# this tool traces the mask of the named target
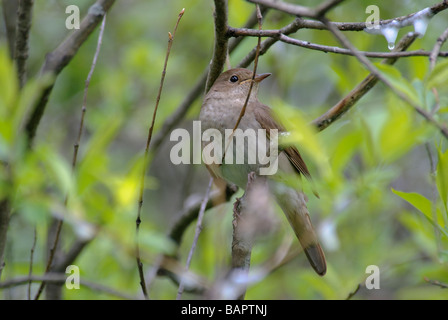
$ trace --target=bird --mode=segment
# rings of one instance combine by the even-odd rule
[[[268,77],[271,73],[254,74],[252,70],[241,68],[234,68],[221,73],[205,96],[200,110],[199,119],[203,131],[210,129],[218,130],[224,138],[226,130],[233,130],[239,118],[238,128],[244,130],[251,129],[257,131],[264,128],[268,139],[266,149],[269,145],[269,138],[271,130],[276,129],[280,133],[286,133],[285,127],[275,118],[272,109],[258,100],[258,91],[260,82]],[[278,182],[273,182],[277,187],[269,188],[286,217],[301,245],[312,267],[318,275],[323,276],[327,270],[325,255],[311,221],[306,204],[307,198],[302,190],[296,190],[292,187],[284,185],[278,188]],[[206,163],[206,167],[215,181],[234,184],[244,190],[247,183],[248,175],[252,172],[258,174],[263,165],[259,163],[239,163],[222,161],[214,163]],[[297,148],[291,144],[278,149],[278,171],[273,178],[280,173],[288,175],[296,175],[311,179],[310,173]],[[256,151],[246,143],[239,147],[246,161],[250,152]],[[247,98],[245,114],[240,119],[240,115]],[[207,141],[203,141],[203,147],[207,145]],[[236,153],[238,147],[231,150]]]

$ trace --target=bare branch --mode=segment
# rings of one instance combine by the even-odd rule
[[[20,0],[17,15],[17,26],[15,39],[15,43],[14,58],[16,65],[20,87],[22,88],[26,81],[26,62],[28,58],[29,42],[29,32],[31,27],[32,15],[32,11],[34,0]]]
[[[368,92],[375,86],[379,79],[375,75],[371,73],[346,96],[324,114],[311,123],[320,131],[322,131],[339,118],[346,112]],[[419,36],[415,33],[411,33],[402,38],[392,53],[397,53],[407,49],[414,41]],[[396,62],[398,57],[393,57],[382,61],[382,63],[391,65]]]
[[[97,0],[89,9],[88,13],[81,23],[79,28],[72,33],[53,51],[47,55],[41,70],[41,76],[48,75],[54,75],[49,83],[47,83],[40,93],[38,99],[33,103],[31,115],[27,121],[25,128],[29,145],[31,145],[35,135],[38,126],[42,117],[57,76],[63,69],[73,58],[79,49],[100,22],[105,14],[115,2],[115,0]]]
[[[259,0],[247,0],[250,2],[265,6],[274,9],[287,13],[298,16],[309,17],[316,17],[316,13],[317,13],[315,9],[299,5],[296,5],[281,1]]]
[[[208,92],[214,82],[221,73],[225,64],[226,59],[228,52],[228,39],[227,35],[228,21],[228,9],[227,0],[214,0],[215,6],[214,19],[215,27],[215,41],[214,48],[213,57],[210,64],[209,72],[206,85],[205,92]]]
[[[186,264],[185,271],[188,271],[190,266],[193,255],[199,238],[200,233],[202,229],[202,222],[207,204],[209,199],[210,193],[211,188],[213,183],[213,178],[210,178],[208,186],[203,200],[201,204],[200,210],[198,215],[196,227],[195,234],[192,245],[187,258]],[[184,290],[184,282],[185,281],[181,280],[178,291],[177,298],[175,299],[180,300]]]
[[[174,113],[167,118],[155,136],[152,143],[152,150],[158,150],[165,138],[169,133],[183,118],[187,113],[190,107],[193,103],[204,91],[209,72],[208,66],[202,74],[198,79],[193,87],[186,95],[184,99]],[[235,39],[229,43],[229,54],[233,52],[239,45],[244,38],[240,37]],[[256,10],[248,19],[244,26],[245,28],[249,28],[253,26],[257,21]],[[261,7],[262,14],[267,11],[267,8]],[[250,64],[251,60],[248,64]]]
[[[85,83],[84,93],[82,107],[82,111],[78,133],[76,141],[74,145],[74,149],[72,161],[72,173],[74,172],[76,165],[79,146],[83,130],[84,124],[84,119],[86,110],[87,96],[88,90],[92,75],[96,65],[102,42],[106,19],[106,15],[104,15],[102,21],[98,38],[97,46],[91,66],[91,67],[86,80]],[[63,219],[58,219],[56,230],[56,235],[53,243],[50,249],[49,256],[47,263],[45,272],[47,273],[50,271],[58,244],[63,223]],[[35,297],[35,300],[38,300],[46,284],[44,280],[41,284]],[[66,208],[68,201],[68,194],[67,194],[64,201],[64,205]]]
[[[252,90],[255,80],[256,73],[258,65],[258,60],[260,52],[261,42],[261,37],[258,37],[258,39],[254,60],[254,66],[252,76],[252,81],[251,81],[247,96],[236,123],[233,129],[232,135],[231,135],[229,139],[229,143],[231,143],[230,139],[231,140],[233,136],[234,131],[237,129],[243,116],[244,116],[246,109]],[[258,22],[259,30],[263,29],[262,28],[262,18],[261,13],[259,9],[259,6],[257,4],[258,18]],[[226,148],[222,158],[224,158],[227,150],[227,146]]]
[[[430,62],[430,68],[433,69],[435,68],[436,62],[438,56],[441,56],[441,52],[440,51],[443,44],[447,41],[448,37],[448,27],[441,35],[437,40],[435,45],[434,46],[429,58]]]
[[[424,280],[429,283],[435,286],[437,286],[441,288],[442,289],[448,289],[448,284],[442,283],[439,281],[435,280],[431,280],[425,277],[424,276]]]
[[[15,278],[0,282],[0,289],[10,288],[17,286],[24,285],[30,282],[45,282],[57,284],[65,284],[68,277],[64,274],[56,273],[50,273],[42,276],[26,276]],[[92,290],[108,294],[117,297],[124,299],[131,300],[135,300],[139,298],[133,296],[125,294],[120,291],[110,288],[100,284],[89,281],[84,280],[80,280],[80,285],[91,289]]]
[[[31,287],[32,281],[31,281],[33,265],[34,252],[35,250],[37,239],[37,230],[35,226],[34,231],[33,243],[30,251],[30,255],[29,274],[30,280],[28,284],[27,297],[28,300],[32,299],[31,298]]]
[[[318,19],[325,12],[321,12],[317,9],[313,9],[292,4],[280,1],[264,0],[248,0],[248,1],[264,5],[264,6],[298,16]],[[363,31],[367,26],[366,22],[331,22],[332,25],[342,31]],[[304,28],[310,29],[327,30],[328,28],[324,23],[317,21],[301,19]],[[430,7],[431,15],[435,15],[448,8],[448,3],[446,0]],[[417,13],[417,12],[403,16],[379,21],[380,26],[381,25],[387,24],[395,20],[399,22],[409,19]],[[329,1],[321,6],[320,10],[325,9],[323,10],[331,9],[333,4],[338,4],[338,1]]]
[[[253,243],[253,232],[247,232],[247,231],[243,224],[246,214],[252,214],[246,212],[249,206],[244,203],[249,201],[247,200],[252,189],[252,185],[257,177],[253,172],[248,175],[248,180],[244,196],[236,201],[234,204],[234,218],[232,223],[233,227],[232,250],[232,269],[239,269],[247,275],[250,267],[251,254]],[[240,294],[239,299],[243,301],[245,294],[245,289]]]
[[[280,30],[258,30],[242,28],[235,28],[229,27],[228,34],[235,37],[245,36],[254,37],[271,37],[283,42],[293,45],[313,50],[320,51],[327,53],[333,53],[353,56],[353,53],[347,49],[334,46],[321,45],[297,39],[292,38],[281,33]],[[430,56],[432,52],[421,50],[414,50],[416,51],[373,52],[359,51],[367,57],[378,58],[388,58],[422,56]],[[436,56],[443,57],[448,57],[448,52],[442,52],[438,51]]]
[[[263,41],[262,41],[258,49],[258,45],[247,54],[240,62],[236,67],[245,67],[249,66],[251,62],[255,59],[258,50],[260,56],[267,52],[270,47],[278,41],[276,38],[269,38]],[[297,18],[295,20],[286,26],[280,29],[279,30],[281,34],[289,35],[289,34],[293,33],[302,28],[302,20]]]
[[[421,115],[429,122],[435,126],[442,134],[448,140],[448,128],[444,125],[437,122],[432,115],[407,96],[406,94],[396,89],[390,81],[361,53],[357,50],[345,36],[341,31],[334,26],[324,17],[320,19],[328,28],[339,42],[348,49],[350,49],[353,53],[358,59],[367,69],[387,86],[399,97],[410,105]]]
[[[0,278],[1,280],[2,271],[5,265],[4,257],[5,255],[5,250],[7,238],[7,232],[9,224],[10,216],[10,204],[9,199],[5,198],[5,199],[0,200]]]
[[[144,161],[142,166],[142,170],[140,184],[139,192],[138,209],[136,223],[136,259],[139,275],[141,288],[144,295],[145,299],[148,299],[148,295],[147,288],[144,276],[143,265],[141,261],[139,243],[138,238],[141,221],[141,212],[143,205],[143,194],[144,194],[146,170],[149,153],[149,149],[152,137],[155,121],[164,83],[168,61],[177,28],[184,13],[185,9],[182,9],[178,16],[172,35],[170,32],[168,33],[169,37],[167,49],[162,73],[159,88],[152,119],[151,124],[149,128],[144,155]]]

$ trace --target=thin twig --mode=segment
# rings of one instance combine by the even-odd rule
[[[324,14],[327,9],[332,8],[328,4],[324,5],[320,8],[312,9],[314,8],[305,7],[281,1],[263,0],[247,0],[250,2],[257,3],[265,6],[274,9],[297,16],[319,19]],[[342,31],[363,31],[368,26],[366,22],[331,22],[331,25]],[[325,30],[329,27],[320,21],[306,20],[302,19],[303,27],[309,29]],[[448,8],[448,1],[445,0],[430,7],[429,8],[431,15],[435,15]],[[416,12],[403,16],[397,17],[390,19],[379,21],[379,25],[387,24],[395,20],[399,22],[407,20],[416,14]]]
[[[25,130],[28,140],[28,145],[31,146],[35,136],[38,126],[43,115],[49,98],[57,77],[60,73],[70,62],[76,54],[79,49],[100,22],[105,14],[112,6],[116,0],[98,0],[90,7],[86,16],[82,21],[79,28],[72,33],[53,51],[46,55],[46,58],[41,70],[41,77],[48,76],[48,82],[42,89],[37,98],[33,103],[31,113],[25,125]]]
[[[152,150],[158,150],[165,138],[174,127],[184,118],[194,101],[204,92],[209,72],[209,67],[207,67],[200,76],[191,90],[186,94],[184,99],[177,108],[164,122],[153,139],[152,144]],[[236,41],[230,41],[228,51],[230,55],[240,44],[244,38],[244,37],[233,39]],[[256,10],[248,19],[243,28],[251,28],[257,21],[256,14],[257,16]],[[255,56],[252,56],[252,60],[246,59],[245,66],[249,65],[253,60]],[[262,13],[267,11],[267,8],[263,7],[261,9]]]
[[[371,73],[348,94],[321,116],[311,122],[312,125],[316,126],[318,131],[322,131],[337,120],[363,97],[368,92],[375,86],[379,79],[375,75]],[[414,41],[419,34],[413,33],[404,36],[399,42],[392,53],[400,52],[406,50]],[[381,63],[385,64],[392,65],[397,61],[397,57],[384,59]]]
[[[66,283],[67,277],[65,274],[55,273],[50,273],[40,276],[25,276],[11,279],[0,282],[0,289],[2,289],[14,287],[27,284],[31,282],[45,282],[57,284],[62,284]],[[121,298],[121,299],[134,300],[139,299],[135,297],[97,283],[80,279],[80,285],[91,289],[92,290],[104,293]]]
[[[30,280],[28,284],[27,297],[28,300],[32,299],[31,298],[31,287],[32,281],[31,281],[33,265],[34,252],[35,250],[37,239],[37,230],[35,226],[34,230],[33,243],[30,252],[30,257],[29,272],[29,276]]]
[[[424,280],[429,283],[436,286],[440,287],[442,289],[448,289],[448,284],[442,283],[436,280],[431,280],[426,277],[424,277]]]
[[[430,54],[429,58],[430,62],[430,66],[431,70],[435,68],[437,57],[440,56],[440,51],[443,44],[447,41],[448,37],[448,27],[441,35],[437,40],[435,45],[434,45],[433,49]]]
[[[141,176],[139,192],[138,209],[136,223],[136,259],[139,275],[141,288],[145,299],[149,298],[148,296],[146,284],[144,276],[143,266],[140,255],[140,251],[138,238],[141,221],[141,213],[143,205],[143,196],[145,185],[146,168],[149,154],[149,149],[152,137],[155,121],[164,83],[168,61],[177,28],[184,13],[186,9],[182,9],[178,16],[172,35],[169,31],[168,36],[169,36],[168,43],[160,84],[154,110],[151,124],[148,133],[144,155],[144,159],[142,167],[142,172]]]
[[[347,300],[351,300],[357,293],[360,289],[361,288],[361,284],[358,284],[354,290],[348,294],[347,298],[345,299]]]
[[[327,53],[331,53],[354,56],[354,55],[350,50],[334,46],[321,45],[307,41],[292,38],[281,33],[280,30],[258,30],[239,28],[235,28],[229,27],[228,34],[235,37],[245,36],[252,37],[269,37],[274,38],[282,42],[293,45],[313,50],[320,51]],[[415,51],[395,52],[397,51],[389,52],[381,52],[359,51],[367,57],[378,58],[398,58],[403,57],[426,56],[430,56],[432,52],[423,50],[413,50]],[[438,51],[436,55],[440,57],[448,57],[448,52],[442,52]]]
[[[245,114],[246,109],[250,98],[253,86],[255,82],[255,78],[258,65],[258,59],[260,54],[261,42],[261,37],[258,37],[254,60],[254,66],[253,70],[252,77],[249,88],[248,93],[237,120],[235,124],[231,134],[228,139],[222,158],[224,159],[227,151],[232,141],[235,131],[238,127],[240,123],[242,118]],[[262,17],[260,9],[258,5],[256,5],[258,24],[259,31],[262,29]]]
[[[253,87],[256,74],[258,65],[258,60],[260,52],[261,42],[261,37],[258,37],[258,41],[257,44],[255,57],[254,62],[254,66],[253,70],[252,79],[247,96],[237,121],[233,129],[232,135],[231,135],[229,140],[232,139],[233,132],[237,129],[243,116],[244,116],[248,102],[250,98],[251,92]],[[261,12],[258,5],[256,5],[258,14],[258,22],[259,30],[263,29],[262,28],[262,19]]]
[[[87,78],[85,82],[84,93],[82,107],[82,111],[78,133],[76,141],[74,145],[74,149],[72,161],[72,172],[73,174],[76,166],[79,146],[84,126],[84,119],[86,111],[87,94],[92,75],[96,65],[102,42],[103,35],[105,27],[106,19],[106,15],[104,14],[101,25],[98,38],[97,45],[93,60]],[[60,235],[62,229],[63,223],[63,219],[59,219],[56,229],[56,233],[54,241],[50,249],[49,256],[46,267],[45,273],[49,272],[52,265],[57,246],[58,246]],[[35,300],[38,300],[45,286],[46,282],[44,280],[41,284],[35,297]],[[64,201],[64,207],[66,207],[68,203],[68,199],[69,195],[67,194]]]
[[[9,225],[10,217],[10,202],[8,198],[0,200],[0,280],[1,278],[2,272],[6,264],[5,261],[5,251],[7,239],[7,233]]]
[[[208,186],[203,200],[202,201],[200,209],[197,220],[195,234],[192,245],[189,252],[186,263],[185,271],[189,270],[192,258],[199,238],[200,233],[202,229],[202,222],[207,204],[209,199],[210,193],[211,188],[213,183],[213,178],[210,178]],[[184,290],[184,282],[185,281],[181,280],[178,290],[176,300],[180,300]]]
[[[235,202],[234,209],[234,213],[235,217],[233,225],[234,228],[232,246],[232,268],[241,268],[246,274],[249,271],[252,243],[251,239],[247,239],[241,236],[242,235],[238,227],[238,218],[241,213],[237,211],[241,209],[239,199]],[[246,108],[249,101],[252,89],[255,81],[261,44],[261,37],[258,37],[256,52],[254,62],[254,66],[250,85],[247,96],[236,123],[231,134],[226,148],[224,152],[223,159],[224,159],[227,149],[232,142],[234,132],[237,129],[242,118],[245,114]],[[258,29],[262,30],[262,16],[259,5],[256,5],[258,24]],[[251,172],[248,176],[248,182],[246,188],[246,195],[249,191],[251,182],[255,179],[255,174]],[[243,300],[245,295],[245,288],[239,296],[239,299]]]
[[[252,208],[248,208],[251,206],[250,201],[252,189],[254,188],[252,184],[256,182],[256,174],[253,172],[249,173],[247,178],[248,180],[243,197],[237,199],[234,205],[234,218],[232,223],[233,227],[232,248],[232,270],[239,270],[239,276],[247,277],[249,272],[254,233],[255,232],[250,232],[243,222],[245,217],[253,215]],[[244,300],[247,287],[243,286],[240,290],[238,297],[239,300]]]
[[[331,24],[329,20],[322,16],[321,20],[333,34],[338,41],[345,47],[353,52],[356,57],[368,70],[380,80],[388,87],[399,97],[406,102],[416,110],[416,112],[423,116],[424,118],[438,129],[447,140],[448,138],[448,128],[444,125],[437,122],[431,114],[422,108],[419,104],[415,102],[406,94],[401,91],[397,90],[395,87],[364,55],[357,50],[354,46],[345,36],[341,31]]]
[[[228,22],[228,9],[227,0],[215,0],[214,24],[215,26],[215,37],[213,57],[211,61],[207,80],[205,90],[206,94],[207,93],[217,78],[221,73],[225,64],[228,51],[228,39],[227,34]]]

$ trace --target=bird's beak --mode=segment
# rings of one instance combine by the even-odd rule
[[[257,74],[254,79],[255,82],[260,82],[272,74],[270,73],[265,73],[261,74]]]

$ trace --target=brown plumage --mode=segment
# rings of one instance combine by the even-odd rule
[[[233,129],[237,121],[248,94],[251,81],[253,74],[251,70],[238,68],[226,71],[220,75],[206,96],[201,109],[200,118],[203,131],[210,128],[218,129],[224,137],[224,129]],[[284,188],[272,188],[272,192],[283,211],[303,248],[312,267],[320,275],[324,275],[326,271],[326,264],[325,257],[311,222],[306,204],[306,196],[301,191],[283,187]],[[270,108],[259,101],[257,97],[259,83],[270,74],[262,74],[256,76],[245,114],[238,127],[243,130],[249,129],[265,129],[269,138],[271,129],[276,129],[280,132],[286,131],[273,116]],[[247,182],[247,175],[253,171],[257,172],[261,165],[239,165],[222,163],[222,165],[211,165],[207,167],[215,179],[222,179],[233,183],[244,189]],[[297,148],[292,145],[279,150],[279,170],[288,173],[302,175],[310,180],[311,176],[307,167]],[[244,150],[247,156],[248,150]]]

